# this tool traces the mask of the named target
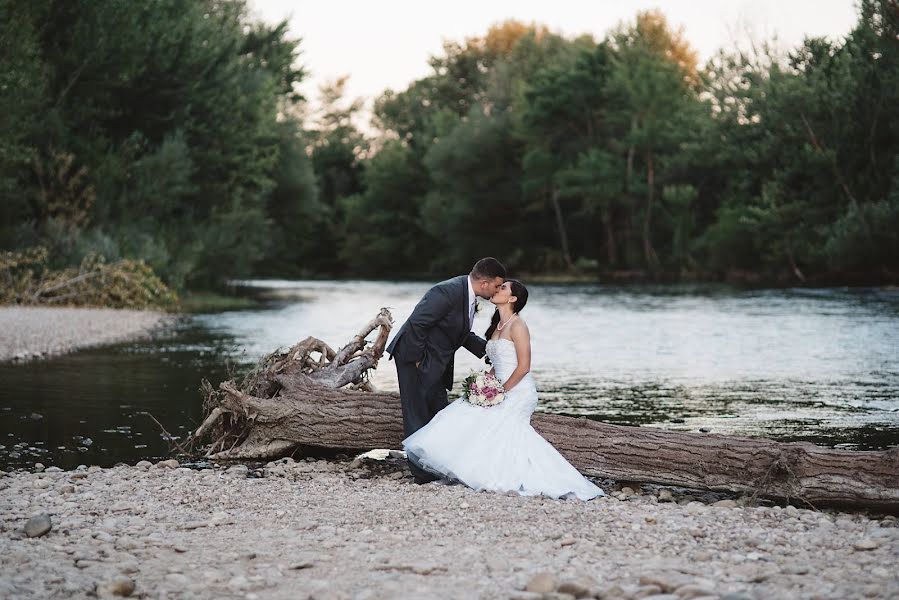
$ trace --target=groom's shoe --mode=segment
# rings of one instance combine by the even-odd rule
[[[416,484],[421,485],[429,483],[438,480],[439,478],[435,476],[427,474],[413,474],[413,479]]]

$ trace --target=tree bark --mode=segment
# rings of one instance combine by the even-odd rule
[[[608,209],[603,220],[603,225],[605,233],[606,242],[607,258],[609,268],[613,268],[617,266],[618,260],[617,244],[613,222],[613,218],[611,214],[611,209]]]
[[[654,202],[654,166],[652,149],[648,149],[646,153],[647,173],[647,199],[643,227],[643,238],[644,256],[647,266],[651,270],[655,270],[658,263],[658,259],[654,250],[651,239],[652,229],[652,214]]]
[[[812,506],[861,507],[899,513],[899,447],[886,451],[851,451],[826,448],[807,443],[786,443],[721,435],[673,432],[649,427],[617,426],[581,418],[536,413],[531,424],[581,472],[599,477],[800,500]],[[271,459],[288,454],[301,446],[366,450],[377,448],[400,448],[403,437],[401,406],[398,394],[335,387],[335,383],[347,379],[334,373],[358,372],[358,365],[348,370],[347,365],[359,360],[375,364],[382,353],[391,321],[386,308],[366,329],[382,328],[374,345],[364,350],[366,330],[338,353],[311,337],[284,354],[268,356],[261,370],[238,385],[230,381],[220,384],[220,393],[207,389],[208,418],[190,437],[191,443],[210,436],[214,441],[205,454],[212,459]],[[312,352],[322,352],[318,362],[309,358]],[[357,357],[341,364],[340,355]],[[356,386],[365,382],[356,377]],[[334,360],[325,362],[329,354]]]
[[[551,199],[560,239],[560,245],[563,258],[568,269],[573,269],[573,264],[570,253],[567,233],[559,199],[559,194],[557,189],[553,188],[550,193]]]

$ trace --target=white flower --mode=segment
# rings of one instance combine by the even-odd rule
[[[479,403],[484,403],[486,400],[486,396],[483,394],[478,394],[476,397]]]

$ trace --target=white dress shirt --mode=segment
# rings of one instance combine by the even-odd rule
[[[469,326],[473,332],[473,324],[476,308],[477,298],[473,289],[471,277],[467,277],[468,285],[469,318]]]

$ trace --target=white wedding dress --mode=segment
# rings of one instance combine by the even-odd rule
[[[456,480],[474,489],[502,492],[514,491],[522,495],[543,495],[554,498],[575,496],[583,501],[604,495],[603,491],[585,478],[550,444],[533,429],[529,421],[537,405],[538,397],[532,376],[529,372],[505,397],[500,404],[487,408],[474,406],[461,397],[439,412],[430,423],[404,440],[404,449],[425,469],[447,479]],[[511,339],[488,340],[486,350],[499,380],[506,381],[517,366],[516,350]]]

